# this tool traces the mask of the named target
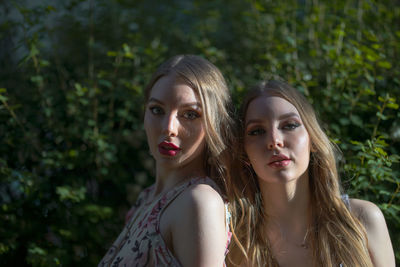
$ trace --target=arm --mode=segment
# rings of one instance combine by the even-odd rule
[[[375,267],[382,267],[395,266],[395,260],[394,253],[389,234],[387,226],[383,215],[380,209],[374,204],[368,201],[357,199],[351,199],[350,202],[351,208],[363,224],[366,230],[368,239],[368,249],[373,263]]]
[[[225,225],[225,210],[224,203],[220,195],[210,186],[203,184],[193,186],[179,197],[179,212],[171,228],[173,249],[176,257],[183,266],[205,266],[203,267],[223,266],[227,237]]]

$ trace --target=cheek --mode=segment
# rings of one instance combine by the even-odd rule
[[[195,135],[198,143],[203,143],[203,146],[205,146],[206,140],[206,133],[204,127],[201,125],[200,125],[194,129],[197,134]]]
[[[195,157],[202,155],[204,155],[206,147],[206,136],[205,129],[203,129],[203,127],[197,125],[197,126],[191,125],[195,127],[193,127],[181,129],[179,137],[189,156],[190,155],[195,155]]]
[[[295,139],[295,144],[297,144],[298,151],[302,153],[306,153],[309,154],[310,152],[311,147],[310,142],[309,136],[307,132],[303,132],[301,135],[297,136],[296,141]]]
[[[251,142],[245,141],[244,146],[244,150],[246,154],[250,161],[254,161],[252,160],[257,156],[254,154],[257,154],[257,146],[259,149],[259,146],[255,145],[254,142]]]
[[[206,138],[205,137],[206,133],[205,132],[205,128],[201,122],[199,121],[193,121],[181,124],[182,126],[180,130],[180,135],[183,136],[201,141]]]

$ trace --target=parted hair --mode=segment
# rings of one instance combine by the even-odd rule
[[[305,97],[293,87],[282,81],[273,80],[262,82],[250,90],[242,104],[239,121],[239,141],[236,147],[237,163],[232,165],[237,169],[231,172],[237,174],[233,176],[228,185],[229,198],[231,202],[231,208],[233,220],[232,225],[234,232],[233,239],[228,256],[228,266],[279,266],[272,253],[270,243],[265,232],[265,226],[268,221],[268,214],[265,213],[256,174],[248,163],[249,161],[244,151],[244,122],[248,107],[255,98],[262,96],[273,96],[280,97],[291,103],[298,111],[310,138],[311,148],[310,162],[308,170],[309,174],[309,180],[312,221],[308,239],[308,246],[312,253],[313,266],[337,267],[342,266],[373,266],[368,251],[368,242],[365,230],[358,218],[354,216],[341,199],[341,191],[335,155],[338,150],[323,131],[318,121],[314,110]]]
[[[204,122],[206,134],[206,144],[205,167],[208,175],[218,183],[225,192],[226,182],[230,172],[228,165],[232,162],[230,150],[235,136],[234,132],[236,129],[232,115],[233,108],[229,90],[226,82],[220,70],[213,64],[207,60],[199,56],[193,55],[176,55],[160,65],[153,75],[144,91],[145,103],[147,104],[151,91],[155,83],[163,76],[172,75],[179,81],[184,83],[193,89],[199,98],[203,112],[202,118]]]

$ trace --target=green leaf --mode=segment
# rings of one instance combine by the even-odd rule
[[[66,237],[66,238],[70,238],[72,236],[72,232],[70,230],[60,229],[59,230],[60,235]]]
[[[8,99],[6,96],[2,95],[0,95],[0,101],[4,103],[5,103],[9,100]]]
[[[5,244],[1,242],[0,243],[0,255],[5,254],[10,250],[10,246]]]
[[[28,250],[29,255],[30,254],[34,254],[42,256],[47,255],[47,251],[42,248],[34,244],[31,244]]]
[[[104,86],[108,88],[112,88],[112,83],[110,81],[102,79],[100,79],[99,82],[99,84]]]
[[[57,10],[54,6],[50,5],[49,4],[46,8],[46,10],[48,13],[53,12]]]
[[[107,54],[107,56],[112,57],[116,57],[117,56],[117,52],[113,51],[108,51]]]
[[[381,61],[377,63],[378,66],[383,68],[388,69],[392,68],[392,66],[390,62],[386,61]]]
[[[32,44],[31,47],[29,57],[30,58],[37,56],[39,54],[39,50],[37,48],[35,44]]]
[[[73,202],[79,202],[85,199],[86,188],[85,187],[73,188],[69,186],[60,186],[56,187],[56,193],[58,194],[61,201],[67,200],[71,200]]]
[[[265,9],[257,0],[255,3],[254,1],[254,6],[257,10],[262,12],[266,10]]]
[[[374,150],[379,153],[379,154],[383,156],[387,156],[387,154],[382,148],[378,147],[377,146]]]
[[[383,120],[387,120],[388,119],[387,116],[386,116],[380,112],[378,111],[376,114],[378,118],[382,119]]]
[[[71,149],[70,151],[69,149],[68,155],[71,157],[77,157],[79,153],[77,150]]]
[[[362,143],[358,141],[356,141],[350,140],[350,143],[356,145],[362,145]]]
[[[393,109],[397,110],[399,107],[400,106],[396,103],[389,103],[385,106],[391,109]]]
[[[363,122],[359,116],[352,114],[350,117],[350,121],[355,125],[359,127],[363,127]]]

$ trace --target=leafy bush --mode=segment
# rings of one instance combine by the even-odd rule
[[[236,104],[240,103],[245,89],[261,79],[280,76],[301,90],[314,105],[328,134],[343,151],[340,168],[344,187],[351,196],[369,200],[379,205],[387,220],[398,263],[400,259],[400,187],[399,168],[400,114],[398,106],[400,82],[399,68],[400,8],[392,1],[313,1],[309,0],[261,1],[218,0],[214,1],[179,1],[69,0],[60,2],[15,0],[0,3],[0,37],[0,154],[0,259],[4,264],[21,266],[96,265],[122,227],[125,213],[136,197],[138,192],[153,182],[153,163],[148,153],[142,126],[143,88],[157,66],[172,55],[186,53],[203,55],[217,65],[227,77]]]

